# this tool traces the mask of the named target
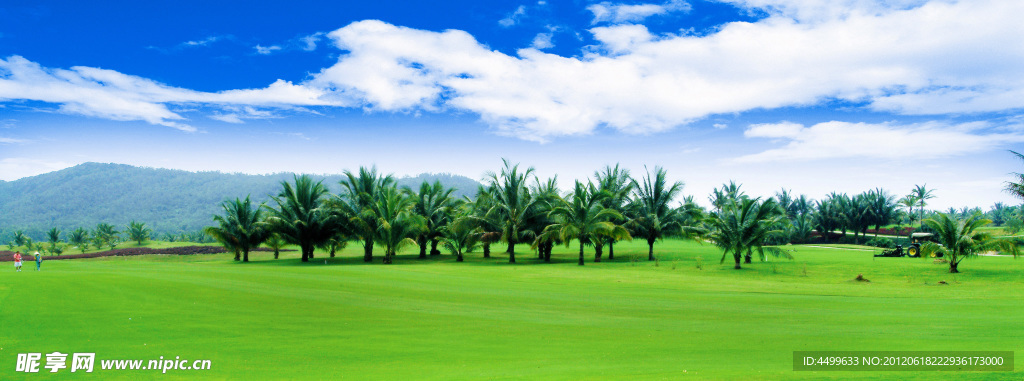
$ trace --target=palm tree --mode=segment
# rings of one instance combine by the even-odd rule
[[[302,253],[302,261],[307,262],[313,257],[315,248],[338,233],[342,226],[338,220],[338,215],[325,204],[328,192],[322,181],[314,183],[312,179],[305,175],[301,176],[295,175],[294,180],[295,186],[285,181],[281,182],[283,189],[277,196],[271,196],[278,208],[269,208],[270,216],[266,219],[270,232],[278,233],[289,243],[299,245]]]
[[[562,198],[559,194],[559,190],[557,186],[557,175],[543,182],[535,178],[535,184],[530,190],[537,200],[537,212],[530,220],[528,224],[530,231],[541,232],[548,226],[556,222],[549,213],[556,206],[561,204]],[[555,244],[560,240],[556,237],[538,234],[532,246],[536,248],[538,253],[538,259],[542,259],[546,262],[550,262],[551,257],[551,253]]]
[[[626,217],[626,208],[629,202],[629,198],[633,191],[634,183],[628,170],[624,168],[620,169],[618,162],[614,168],[610,166],[606,166],[603,172],[599,171],[594,173],[599,192],[606,192],[609,196],[603,199],[602,203],[606,208],[615,210],[624,216],[613,222],[619,225],[625,225],[628,221]],[[616,240],[610,236],[607,240],[608,248],[608,260],[614,260],[614,244]]]
[[[371,262],[373,258],[373,249],[376,233],[378,229],[377,223],[379,218],[371,212],[374,204],[379,195],[381,189],[395,186],[395,180],[392,175],[379,175],[375,166],[370,168],[360,167],[358,175],[346,170],[344,174],[346,178],[339,183],[347,190],[342,196],[332,202],[332,206],[340,213],[348,217],[353,234],[361,238],[364,242],[364,262]]]
[[[263,209],[265,205],[261,205],[254,208],[248,195],[244,201],[237,198],[233,201],[224,201],[221,205],[224,212],[224,216],[217,215],[212,218],[220,225],[215,227],[208,227],[204,230],[210,235],[235,252],[235,261],[241,252],[244,262],[248,262],[248,255],[250,250],[257,247],[265,241],[270,234],[263,221]]]
[[[601,201],[608,194],[598,192],[592,184],[584,185],[576,180],[572,194],[566,199],[562,199],[559,205],[555,206],[549,213],[557,222],[547,227],[544,234],[557,236],[568,246],[573,239],[579,241],[579,265],[584,265],[584,246],[612,236],[618,239],[631,239],[626,229],[619,225],[613,224],[610,220],[621,217],[621,214],[613,209],[608,209],[601,205]],[[600,258],[595,255],[595,262],[599,262]]]
[[[95,229],[93,235],[98,249],[104,246],[108,246],[112,250],[116,247],[119,241],[119,231],[117,231],[113,225],[106,223],[99,223]]]
[[[77,246],[83,254],[88,249],[89,233],[87,230],[81,227],[79,227],[72,232],[69,237],[69,242]]]
[[[481,230],[479,242],[481,243],[484,258],[490,258],[490,245],[495,242],[501,240],[500,223],[497,219],[497,210],[494,206],[494,199],[491,191],[481,185],[477,188],[476,198],[471,201],[467,198],[465,201],[468,206],[468,216],[476,221]]]
[[[534,169],[530,167],[520,173],[518,164],[512,165],[509,160],[503,159],[504,167],[500,174],[492,172],[487,173],[486,177],[490,179],[490,189],[494,202],[492,209],[488,214],[494,216],[501,226],[501,239],[508,243],[509,263],[515,263],[515,244],[535,234],[527,229],[530,220],[540,212],[537,203],[538,199],[531,194],[527,186],[527,180],[533,173]]]
[[[897,216],[897,205],[895,201],[895,196],[889,194],[883,189],[877,188],[874,190],[868,191],[866,197],[871,213],[871,222],[875,227],[875,236],[877,237],[879,229],[883,226],[895,221]]]
[[[18,230],[14,232],[14,237],[13,235],[15,245],[17,246],[21,246],[25,244],[27,236],[26,236],[22,230]]]
[[[417,243],[412,239],[422,232],[426,223],[425,218],[412,212],[414,201],[407,195],[400,192],[394,187],[387,187],[380,190],[379,195],[372,207],[374,215],[378,216],[377,232],[375,236],[375,242],[385,248],[384,264],[391,264],[396,253],[405,246]]]
[[[746,253],[750,264],[749,258],[753,250],[757,250],[763,260],[766,253],[776,256],[783,256],[791,258],[788,252],[776,247],[770,247],[765,244],[770,235],[778,232],[770,228],[779,222],[783,217],[774,199],[770,198],[761,203],[759,199],[742,198],[733,200],[724,206],[721,211],[712,213],[707,220],[712,227],[709,237],[724,251],[720,262],[723,264],[728,254],[732,253],[735,263],[734,269],[741,269],[741,259]]]
[[[634,196],[628,209],[632,218],[628,224],[633,236],[645,239],[649,247],[649,261],[655,260],[653,249],[655,241],[662,239],[670,230],[680,230],[682,226],[679,209],[670,207],[670,203],[682,192],[683,183],[678,181],[668,185],[666,178],[666,171],[660,167],[655,167],[653,175],[648,171],[642,180],[642,184],[633,179]]]
[[[828,242],[832,232],[838,229],[843,223],[844,217],[841,205],[837,200],[835,192],[826,199],[817,201],[817,210],[812,219],[814,228],[819,232],[824,240]]]
[[[149,238],[150,234],[152,233],[152,229],[145,226],[145,223],[139,223],[133,220],[129,223],[127,232],[129,235],[130,239],[136,241],[137,245],[141,246],[144,241]]]
[[[267,239],[264,241],[264,245],[273,250],[274,255],[274,259],[279,259],[279,255],[280,249],[284,247],[288,243],[278,234],[274,233],[269,235]]]
[[[859,236],[862,232],[865,236],[867,229],[871,226],[874,221],[871,206],[866,193],[862,193],[855,196],[846,204],[847,208],[845,213],[846,217],[846,223],[849,228],[854,231],[854,239],[855,243],[859,243]]]
[[[898,206],[901,208],[906,209],[906,212],[911,226],[915,216],[913,212],[914,207],[917,203],[917,198],[909,193],[898,201]]]
[[[935,198],[934,194],[933,196],[934,189],[927,189],[926,185],[915,185],[914,189],[911,192],[917,202],[917,206],[919,211],[919,219],[921,222],[922,229],[924,225],[923,221],[924,219],[924,209],[927,205],[926,201]]]
[[[463,253],[470,252],[478,245],[482,230],[478,225],[478,222],[474,219],[467,216],[463,216],[450,221],[442,228],[441,244],[447,249],[456,255],[456,262],[463,262],[464,258]]]
[[[1015,197],[1020,199],[1024,199],[1024,173],[1013,172],[1012,174],[1016,181],[1007,181],[1004,190]],[[1024,154],[1019,153],[1015,151],[1010,150],[1010,152],[1018,158],[1024,161]]]
[[[948,214],[938,213],[937,217],[927,219],[923,222],[935,231],[935,237],[939,243],[927,242],[921,246],[921,257],[928,258],[940,254],[949,261],[950,273],[958,273],[958,265],[963,259],[974,257],[981,253],[989,251],[999,251],[1012,254],[1015,258],[1020,254],[1017,244],[1011,240],[1000,238],[994,238],[990,233],[977,231],[977,228],[990,224],[991,220],[982,218],[979,212],[964,219],[951,218]]]
[[[416,239],[420,248],[419,259],[425,259],[427,254],[427,245],[431,246],[430,255],[436,255],[441,253],[437,250],[438,239],[442,234],[441,229],[450,221],[454,203],[451,194],[456,190],[452,188],[446,188],[438,181],[431,185],[428,181],[423,181],[418,193],[407,187],[403,190],[415,198],[414,212],[424,217],[425,224],[423,232]]]

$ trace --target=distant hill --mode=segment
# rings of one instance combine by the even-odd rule
[[[269,195],[279,193],[281,181],[291,181],[294,175],[290,173],[266,175],[230,174],[218,172],[203,172],[137,167],[120,164],[85,163],[71,168],[8,182],[0,181],[0,243],[9,243],[15,230],[22,230],[35,241],[43,240],[46,232],[55,226],[66,234],[78,227],[90,229],[102,222],[113,224],[121,230],[132,220],[147,223],[157,234],[193,232],[211,224],[213,215],[220,212],[219,204],[224,200],[250,195],[256,203],[270,201]],[[467,177],[448,174],[422,174],[417,176],[398,179],[398,185],[418,189],[422,182],[439,180],[446,186],[456,188],[455,197],[474,196],[479,183]],[[331,192],[337,194],[341,189],[339,183],[343,175],[310,175],[315,179],[323,179]]]

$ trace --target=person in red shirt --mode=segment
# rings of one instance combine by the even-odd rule
[[[22,257],[19,251],[14,254],[14,262],[17,273],[21,271],[22,263]]]

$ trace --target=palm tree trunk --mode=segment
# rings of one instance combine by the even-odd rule
[[[614,260],[614,249],[613,251],[614,245],[614,240],[610,240],[608,244],[609,246],[609,252],[608,259],[610,260]]]
[[[514,246],[515,244],[511,239],[508,243],[508,247],[506,251],[506,253],[514,253]]]
[[[249,260],[248,256],[249,252],[249,250],[247,249],[243,249],[243,262],[248,262]]]
[[[553,249],[554,243],[549,241],[544,244],[544,261],[550,263],[551,261],[551,254]]]
[[[595,245],[595,262],[601,262],[601,258],[603,253],[603,244],[601,244],[599,240]]]
[[[508,254],[509,252],[509,263],[515,263],[514,243],[509,243]]]
[[[959,262],[955,256],[951,256],[949,263],[950,263],[950,273],[959,273],[958,268],[958,262]]]
[[[420,239],[418,243],[419,247],[419,259],[426,259],[427,257],[427,245],[428,241],[425,239]]]
[[[752,262],[752,251],[749,247],[744,258],[744,263],[751,264]]]
[[[279,250],[280,249],[276,248],[274,250],[274,259],[279,259]]]
[[[457,254],[456,262],[463,262],[463,256],[461,251],[460,250]]]
[[[649,248],[649,261],[654,261],[655,257],[654,259],[653,251],[654,241],[652,240],[648,240]]]
[[[582,240],[580,240],[579,249],[579,258],[578,265],[583,266],[584,264],[584,244]]]
[[[372,239],[366,239],[364,245],[364,262],[372,262],[373,258],[373,243]]]
[[[334,258],[336,254],[336,247],[332,245],[330,248],[329,258]]]
[[[301,261],[304,262],[309,262],[310,257],[309,253],[312,251],[310,246],[306,244],[304,244],[299,246],[302,253],[302,257]]]
[[[484,243],[483,246],[483,257],[486,258],[490,258],[490,243]]]
[[[735,264],[734,269],[741,269],[741,259],[742,255],[738,254],[740,253],[738,251],[735,255],[734,253]]]
[[[430,255],[439,255],[441,254],[440,250],[436,249],[439,243],[437,239],[436,238],[431,240],[431,246]]]

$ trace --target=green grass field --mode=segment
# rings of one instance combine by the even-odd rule
[[[252,263],[235,263],[228,254],[199,256],[149,256],[44,262],[40,273],[30,261],[19,274],[8,261],[0,275],[0,379],[38,379],[45,375],[14,373],[18,353],[95,352],[97,361],[93,375],[61,371],[55,376],[65,379],[203,378],[208,379],[701,379],[1021,379],[1024,371],[1006,372],[793,372],[792,352],[806,350],[1012,350],[1019,354],[1024,350],[1024,259],[984,257],[963,261],[960,274],[948,275],[946,266],[922,259],[873,258],[870,247],[793,247],[795,260],[756,261],[739,272],[719,263],[720,253],[715,247],[670,240],[657,244],[658,264],[646,261],[646,245],[639,242],[617,245],[615,262],[592,263],[592,251],[585,267],[576,266],[574,249],[556,248],[554,264],[539,263],[524,245],[518,249],[519,264],[509,265],[503,253],[485,261],[477,251],[458,264],[450,254],[419,261],[411,251],[389,266],[362,263],[360,245],[353,244],[337,258],[301,263],[291,251],[275,262],[269,253],[251,253]],[[211,370],[100,370],[103,359],[156,359],[160,357],[211,360]],[[860,273],[871,283],[851,281]]]

